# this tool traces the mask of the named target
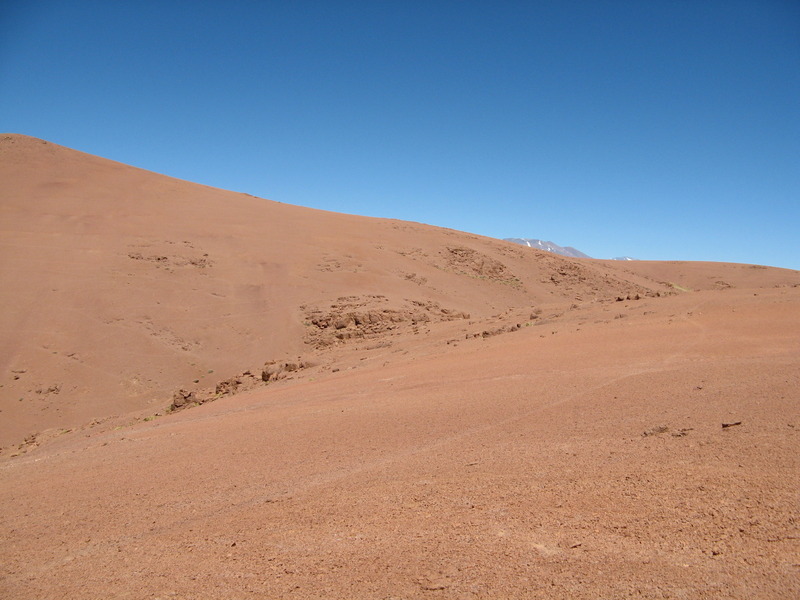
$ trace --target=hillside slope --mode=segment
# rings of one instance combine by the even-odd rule
[[[796,482],[800,473],[800,287],[759,290],[706,291],[575,309],[506,335],[407,345],[388,365],[385,347],[342,359],[342,370],[246,392],[148,422],[91,427],[60,436],[0,465],[0,595],[21,600],[46,597],[273,598],[647,598],[797,598],[800,588]]]
[[[0,136],[0,598],[570,598],[797,598],[800,590],[796,481],[800,475],[800,272],[751,265],[570,259],[501,241],[424,225],[311,210],[179,181],[26,137]]]
[[[696,268],[674,264],[674,274],[660,272],[654,279],[643,263],[634,267],[568,259],[479,236],[413,223],[338,214],[293,206],[177,180],[20,135],[0,136],[0,208],[2,212],[0,290],[0,368],[2,372],[0,446],[47,428],[66,428],[136,410],[151,412],[166,407],[177,388],[200,393],[250,369],[257,379],[264,362],[288,360],[333,364],[330,350],[357,340],[380,340],[412,333],[415,326],[469,318],[476,322],[514,309],[523,313],[545,304],[605,301],[618,297],[672,293],[671,281]],[[796,274],[769,269],[750,283],[797,280]],[[719,265],[727,280],[738,280],[729,266]]]

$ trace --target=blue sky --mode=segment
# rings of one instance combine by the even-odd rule
[[[800,269],[800,3],[795,0],[509,1],[219,1],[71,1],[5,0],[0,5],[0,131],[22,133],[165,174],[289,203],[334,211],[418,221],[495,237],[537,237],[576,247],[598,258],[627,254],[644,259],[706,260],[757,263]]]

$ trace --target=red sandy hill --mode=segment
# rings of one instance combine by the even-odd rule
[[[176,180],[20,135],[0,135],[1,297],[0,330],[0,597],[295,598],[794,598],[800,593],[797,505],[800,366],[800,272],[758,266],[710,263],[573,260],[488,238],[412,223],[344,215],[296,207]]]

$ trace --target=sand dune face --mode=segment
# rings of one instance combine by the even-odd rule
[[[23,136],[0,134],[0,302],[0,461],[0,595],[5,597],[594,598],[640,597],[793,598],[800,594],[800,544],[796,514],[800,419],[800,273],[751,265],[598,261],[569,259],[474,235],[417,224],[315,211],[171,179]]]

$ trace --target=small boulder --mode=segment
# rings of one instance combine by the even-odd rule
[[[194,392],[183,389],[180,389],[173,394],[173,399],[170,408],[172,410],[176,410],[197,402]]]
[[[284,367],[282,363],[271,362],[264,365],[261,377],[264,382],[274,381],[280,378],[284,370]]]

